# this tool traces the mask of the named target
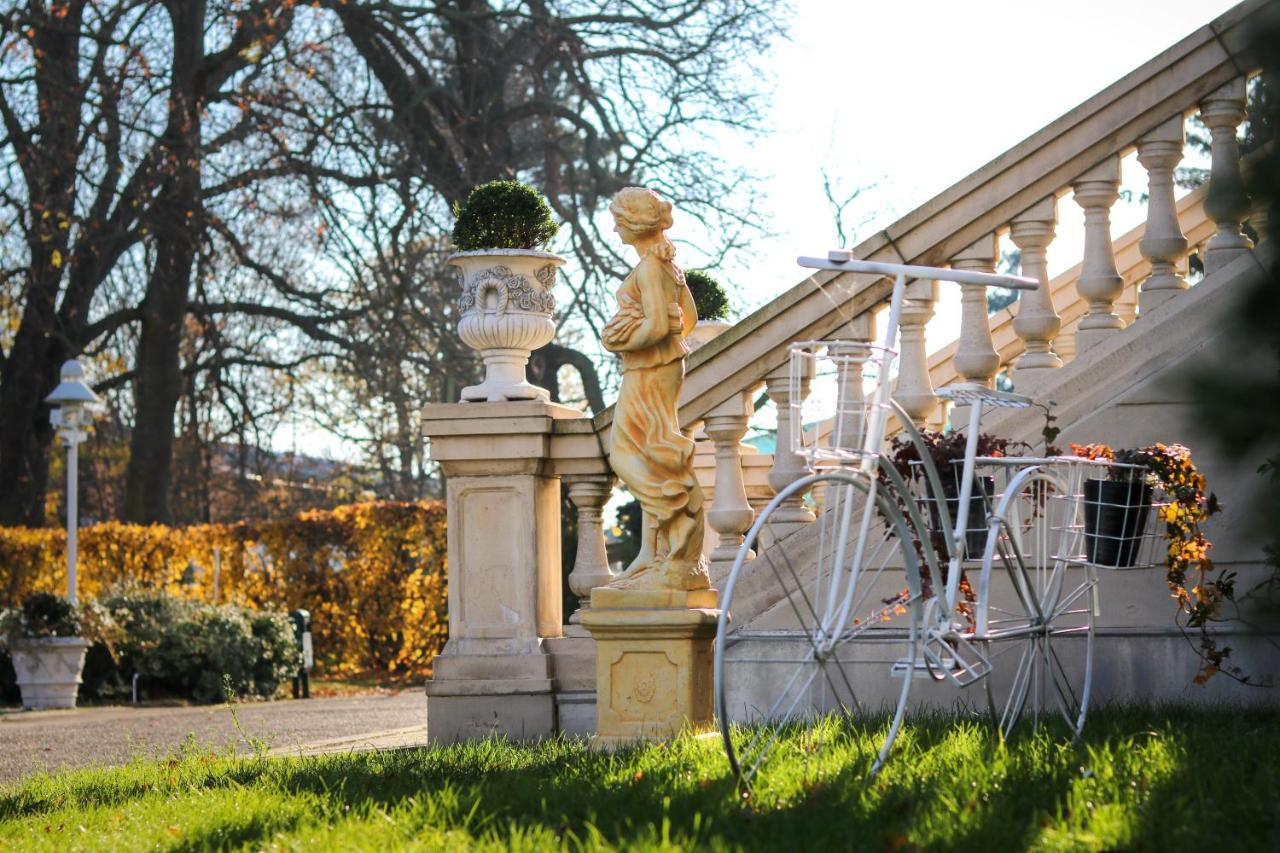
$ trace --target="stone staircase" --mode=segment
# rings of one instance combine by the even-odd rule
[[[1022,273],[1047,285],[989,318],[983,288],[963,286],[960,337],[928,357],[924,328],[934,312],[939,283],[921,280],[908,284],[894,397],[920,426],[939,427],[947,411],[934,390],[956,380],[989,385],[1006,366],[1019,392],[1054,402],[1064,441],[1103,441],[1118,446],[1180,441],[1196,448],[1198,460],[1229,509],[1209,529],[1219,563],[1240,570],[1243,584],[1262,571],[1260,550],[1231,508],[1244,506],[1252,476],[1213,456],[1195,423],[1185,392],[1171,382],[1182,365],[1231,352],[1220,330],[1232,293],[1261,269],[1252,244],[1241,231],[1247,220],[1261,233],[1261,215],[1235,194],[1242,168],[1235,132],[1246,117],[1247,57],[1243,33],[1265,3],[1248,0],[1192,34],[854,249],[856,259],[993,271],[1002,234],[1021,250]],[[692,353],[680,407],[681,424],[701,436],[698,475],[711,497],[707,551],[715,581],[722,581],[756,512],[772,495],[808,472],[793,451],[786,417],[779,419],[776,454],[761,456],[743,444],[755,397],[764,388],[781,412],[793,403],[787,356],[791,341],[831,338],[876,341],[876,315],[884,309],[892,282],[866,274],[818,272]],[[1256,699],[1263,691],[1240,690],[1225,678],[1188,690],[1196,659],[1175,627],[1160,570],[1109,574],[1103,581],[1104,614],[1100,623],[1099,698],[1172,697],[1207,701]],[[1212,165],[1209,184],[1175,201],[1173,171],[1183,157],[1186,119],[1196,113],[1212,133]],[[1121,159],[1135,150],[1149,181],[1146,223],[1113,240],[1109,216],[1121,188]],[[1083,209],[1085,232],[1081,263],[1050,280],[1045,260],[1063,204]],[[763,634],[785,602],[762,581],[735,602],[735,631]],[[811,507],[798,495],[784,509],[791,524],[771,545],[801,565],[814,548]],[[562,446],[583,457],[606,445],[613,411],[605,410],[590,425],[564,422]],[[1039,441],[1035,410],[994,414],[983,424],[986,432]],[[1276,634],[1263,630],[1239,639],[1238,662],[1269,665]],[[1192,288],[1185,279],[1187,257],[1194,252],[1202,259],[1206,277]],[[955,702],[955,695],[925,689],[914,692],[922,702]],[[574,574],[600,579],[601,567],[582,562]],[[756,657],[777,653],[763,637]],[[574,588],[585,600],[591,585]]]

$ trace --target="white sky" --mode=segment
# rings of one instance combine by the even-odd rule
[[[725,270],[727,279],[738,289],[739,308],[754,308],[805,277],[793,261],[798,254],[820,254],[837,244],[830,211],[822,190],[822,168],[846,191],[874,183],[845,220],[873,219],[858,230],[850,245],[897,219],[1234,5],[1230,0],[1077,0],[1068,3],[1049,0],[909,0],[902,2],[847,0],[795,0],[790,42],[779,45],[764,63],[776,80],[766,139],[724,150],[766,177],[764,209],[770,213],[772,238],[761,243],[746,269]],[[1126,182],[1145,189],[1141,169],[1127,169]],[[1069,230],[1073,212],[1060,204],[1061,224]],[[1134,225],[1117,210],[1117,229]]]
[[[795,0],[789,38],[761,62],[774,84],[765,123],[770,135],[754,141],[726,139],[722,152],[730,161],[745,164],[764,177],[762,208],[769,216],[769,236],[747,257],[721,270],[741,316],[805,278],[794,259],[801,254],[821,254],[837,244],[831,214],[822,189],[823,168],[843,191],[874,184],[845,215],[850,224],[869,219],[851,235],[850,246],[896,220],[1235,4],[1232,0],[950,0],[875,0]],[[1074,203],[1059,201],[1059,235],[1048,255],[1051,273],[1078,262],[1080,214]],[[335,439],[301,425],[276,433],[275,447],[340,458],[349,455]],[[944,294],[938,318],[929,328],[932,350],[954,337],[955,317]],[[1141,222],[1142,209],[1120,203],[1112,213],[1115,234]],[[1131,158],[1125,164],[1125,185],[1142,192],[1146,176]],[[697,256],[685,256],[686,265],[697,266]]]

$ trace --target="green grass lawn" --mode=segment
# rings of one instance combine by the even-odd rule
[[[1274,713],[1115,710],[1094,715],[1080,743],[1064,743],[1055,729],[1024,730],[1004,745],[982,724],[935,718],[916,720],[903,729],[888,767],[870,786],[860,779],[883,721],[839,723],[830,774],[813,785],[802,782],[803,750],[795,739],[784,744],[779,772],[749,800],[736,792],[717,740],[691,738],[611,756],[590,753],[581,740],[562,739],[525,747],[492,742],[404,752],[289,759],[214,755],[193,745],[167,761],[140,760],[124,768],[39,777],[0,790],[0,848],[20,850],[117,849],[590,849],[735,848],[1000,851],[1021,849],[1280,850],[1280,716]]]

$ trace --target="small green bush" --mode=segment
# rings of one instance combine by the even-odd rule
[[[724,320],[728,318],[729,300],[725,289],[719,281],[703,270],[689,270],[685,272],[686,281],[696,306],[699,320]]]
[[[97,602],[90,600],[74,603],[62,596],[46,592],[33,592],[24,597],[17,608],[0,609],[0,649],[24,639],[36,639],[81,637],[91,642],[101,642],[111,648],[117,629],[109,615]]]
[[[81,628],[75,606],[67,598],[49,593],[32,593],[22,601],[18,614],[21,620],[23,635],[34,638],[69,637],[76,636]]]
[[[122,629],[123,636],[117,643],[114,658],[91,654],[86,666],[81,695],[90,698],[124,697],[131,692],[133,672],[141,673],[141,685],[146,692],[210,703],[222,700],[224,674],[238,696],[254,694],[269,699],[298,668],[300,653],[287,614],[277,611],[257,611],[233,605],[214,606],[179,598],[162,592],[131,586],[109,592],[100,599]]]
[[[474,188],[463,206],[459,209],[455,206],[456,221],[452,236],[455,248],[461,251],[472,251],[490,249],[540,249],[557,234],[558,227],[552,218],[552,211],[543,197],[534,188],[516,181],[494,181]]]

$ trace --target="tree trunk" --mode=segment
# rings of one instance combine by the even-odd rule
[[[34,70],[39,101],[38,123],[32,135],[13,138],[27,186],[32,221],[28,245],[31,265],[26,277],[22,317],[11,348],[0,364],[0,524],[42,526],[48,471],[48,451],[53,432],[44,398],[57,384],[60,365],[76,345],[73,329],[60,328],[56,307],[61,282],[69,262],[68,242],[74,201],[80,106],[83,94],[78,67],[80,59],[79,31],[84,4],[71,4],[61,12],[66,19],[53,18],[40,4],[32,3],[29,13],[39,23],[33,28],[38,61]]]
[[[140,523],[172,523],[170,492],[175,412],[183,387],[180,353],[191,278],[201,226],[201,86],[196,75],[203,59],[204,0],[174,0],[167,4],[173,24],[174,56],[169,120],[166,135],[168,175],[157,196],[151,221],[157,249],[156,261],[143,303],[137,355],[135,389],[136,411],[126,478],[124,520]]]

